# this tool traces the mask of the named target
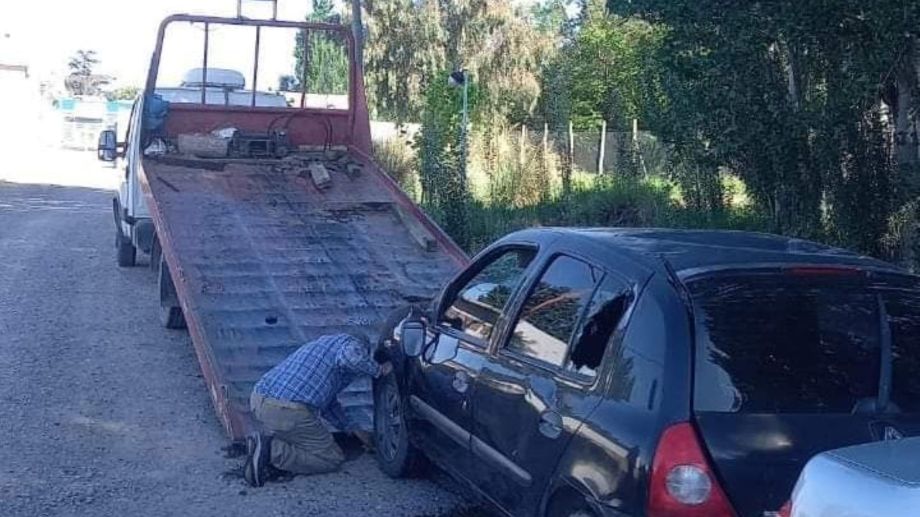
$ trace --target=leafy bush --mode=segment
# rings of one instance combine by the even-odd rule
[[[421,197],[421,187],[419,183],[418,162],[415,151],[410,142],[401,137],[396,137],[380,142],[375,141],[373,145],[374,156],[379,165],[394,179],[399,183],[402,188],[414,201],[419,202]]]
[[[543,157],[542,147],[528,143],[511,132],[493,128],[490,139],[482,135],[474,136],[471,148],[470,191],[462,198],[452,199],[444,189],[423,195],[424,184],[419,175],[420,158],[414,152],[424,153],[424,147],[415,149],[401,138],[375,144],[376,159],[403,188],[416,201],[467,251],[474,253],[505,234],[524,228],[543,226],[715,228],[746,230],[767,230],[770,220],[747,203],[736,203],[737,199],[744,199],[743,185],[734,178],[725,177],[726,199],[717,211],[697,203],[688,203],[679,187],[658,174],[642,179],[629,175],[600,175],[577,172],[573,175],[569,192],[564,191],[561,180],[560,157],[552,152]],[[440,174],[456,174],[456,168],[447,156],[442,156],[441,161],[427,160],[427,167],[436,168],[428,179],[443,178]],[[524,154],[519,154],[522,140],[525,144]]]

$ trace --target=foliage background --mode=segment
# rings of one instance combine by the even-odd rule
[[[506,0],[371,0],[366,2],[366,74],[372,106],[378,118],[421,124],[421,130],[409,149],[392,144],[380,153],[388,163],[404,165],[401,179],[462,245],[473,251],[504,231],[535,224],[632,225],[751,228],[820,240],[916,267],[918,263],[918,96],[920,92],[920,4],[899,0],[791,0],[735,2],[720,0],[546,0],[524,5]],[[468,68],[476,86],[468,178],[461,177],[457,151],[459,108],[457,92],[443,84],[447,71]],[[606,162],[616,164],[597,173],[577,158],[587,148],[600,162],[598,141],[602,125],[608,129]],[[631,133],[635,122],[642,139]]]

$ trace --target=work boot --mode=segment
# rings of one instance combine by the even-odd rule
[[[244,468],[244,477],[249,484],[254,487],[262,487],[268,479],[272,477],[273,469],[270,464],[271,452],[270,454],[271,437],[258,433],[254,433],[247,437],[247,459]]]
[[[279,469],[269,463],[267,466],[266,473],[263,477],[265,482],[277,482],[282,483],[287,482],[294,478],[296,474]]]

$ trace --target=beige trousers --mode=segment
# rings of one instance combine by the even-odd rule
[[[299,474],[318,474],[337,470],[344,461],[344,454],[322,422],[309,408],[301,404],[265,397],[257,393],[253,392],[250,398],[250,409],[264,433],[272,436],[271,445],[271,464],[278,469]]]

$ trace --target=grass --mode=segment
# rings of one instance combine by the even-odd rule
[[[567,195],[560,195],[532,204],[518,207],[509,205],[488,203],[474,198],[468,205],[468,233],[467,250],[474,253],[496,239],[510,232],[524,228],[544,226],[633,227],[699,228],[713,228],[747,230],[764,230],[767,222],[750,208],[728,208],[720,212],[702,212],[687,208],[674,201],[671,186],[645,181],[607,180],[575,188]]]
[[[474,253],[505,234],[524,228],[545,226],[711,228],[764,231],[768,226],[768,220],[753,209],[747,201],[740,180],[727,178],[725,207],[717,211],[706,211],[688,207],[683,201],[679,189],[660,174],[651,174],[646,178],[606,175],[601,176],[573,171],[570,191],[563,192],[559,156],[542,157],[538,151],[526,153],[527,159],[521,162],[517,150],[504,139],[494,146],[499,149],[490,166],[482,156],[471,155],[470,186],[471,193],[465,207],[464,223],[456,224],[449,216],[457,217],[456,207],[422,206],[454,239],[470,253]],[[415,200],[419,201],[421,192],[415,151],[405,141],[396,140],[375,145],[376,159],[391,174]]]

